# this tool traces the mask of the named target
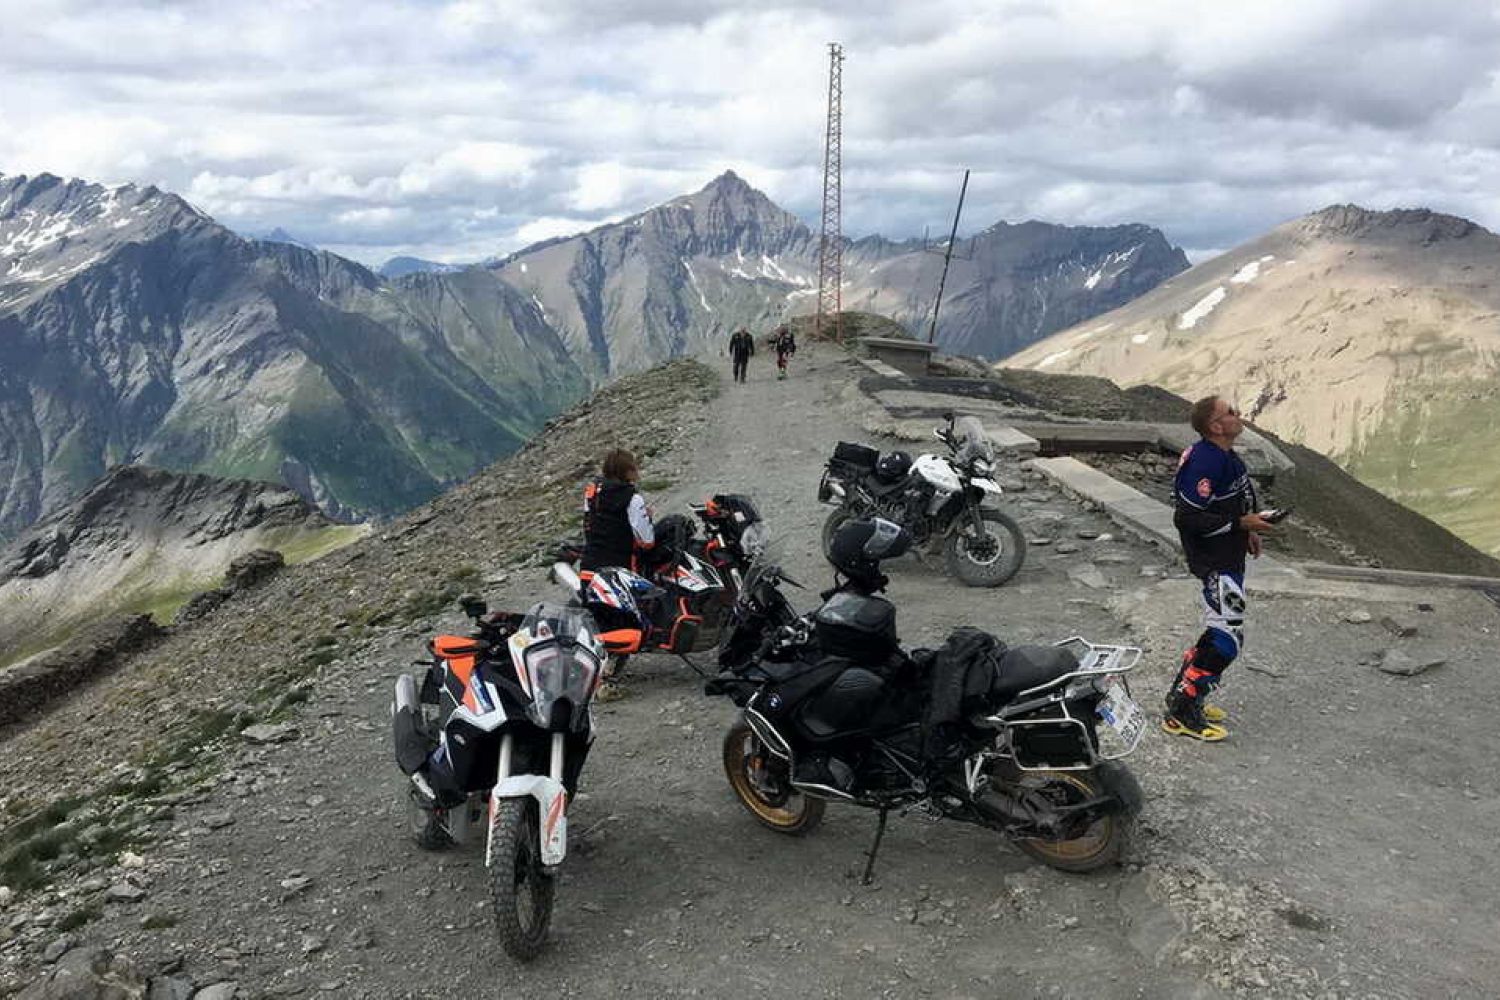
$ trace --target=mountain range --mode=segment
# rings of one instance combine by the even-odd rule
[[[603,381],[674,356],[712,350],[739,325],[759,329],[815,306],[816,235],[731,171],[696,192],[584,234],[540,243],[485,265],[456,269],[418,264],[398,277],[383,277],[352,261],[290,242],[242,238],[170,193],[131,185],[113,188],[50,176],[0,176],[0,539],[78,495],[114,464],[135,463],[288,484],[336,518],[361,519],[403,512],[518,446],[552,415]],[[1140,225],[1093,230],[1030,223],[995,226],[978,235],[949,278],[939,341],[950,348],[995,357],[1079,319],[1113,308],[1188,265],[1160,233]],[[868,237],[845,247],[845,307],[875,308],[914,328],[929,311],[942,261],[915,242]]]
[[[302,498],[285,486],[132,466],[116,466],[78,498],[29,527],[0,552],[0,666],[55,645],[86,625],[125,612],[151,611],[164,622],[189,595],[215,587],[230,561],[255,549],[278,549],[294,563],[351,542],[368,530],[363,526],[334,525]]]
[[[1500,412],[1500,237],[1467,220],[1426,210],[1373,211],[1338,204],[1280,226],[1257,239],[1174,277],[1121,308],[1056,334],[1004,360],[1006,366],[1106,376],[1124,385],[1155,384],[1191,398],[1215,392],[1236,400],[1255,423],[1332,458],[1367,485],[1438,522],[1483,551],[1500,556]]]

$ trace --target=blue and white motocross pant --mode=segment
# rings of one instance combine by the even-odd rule
[[[1204,630],[1193,647],[1186,652],[1173,689],[1201,702],[1219,682],[1223,672],[1238,656],[1244,644],[1244,626],[1247,609],[1243,572],[1210,571],[1201,578],[1200,600]]]

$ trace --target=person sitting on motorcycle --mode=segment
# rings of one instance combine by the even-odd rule
[[[584,510],[585,546],[580,562],[580,576],[587,583],[595,570],[610,566],[627,568],[636,571],[654,562],[655,532],[648,506],[636,486],[639,479],[639,465],[632,453],[623,449],[613,449],[604,458],[600,476],[585,487]]]

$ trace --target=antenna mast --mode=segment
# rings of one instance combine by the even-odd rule
[[[956,239],[956,232],[958,227],[970,173],[969,169],[965,169],[963,180],[951,232],[945,248],[943,265],[927,339],[928,344],[935,343],[935,338],[938,316],[949,267],[952,258]]]
[[[825,144],[822,220],[818,259],[819,279],[815,334],[821,337],[826,327],[831,326],[835,340],[842,340],[841,290],[842,276],[841,199],[841,70],[843,58],[842,46],[835,42],[829,44],[830,61],[828,105]]]

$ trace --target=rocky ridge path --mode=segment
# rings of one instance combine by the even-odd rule
[[[548,951],[530,967],[513,966],[495,942],[479,847],[425,855],[409,843],[386,722],[391,681],[433,632],[463,627],[457,613],[404,596],[443,564],[508,607],[556,593],[507,532],[535,537],[565,526],[593,453],[559,457],[561,447],[599,448],[652,419],[663,446],[645,459],[644,479],[659,516],[720,489],[748,492],[762,504],[794,574],[815,588],[829,575],[818,553],[817,474],[836,439],[865,440],[889,419],[855,387],[861,370],[828,347],[800,354],[784,383],[757,357],[747,386],[724,382],[706,411],[673,410],[671,386],[602,402],[507,468],[509,492],[461,496],[406,518],[375,539],[288,576],[247,608],[228,608],[198,627],[199,683],[258,658],[313,656],[254,728],[221,734],[151,772],[112,767],[148,747],[151,704],[127,676],[108,680],[0,747],[5,800],[44,801],[45,781],[80,794],[94,774],[116,770],[140,803],[125,847],[94,852],[41,887],[0,900],[0,993],[88,964],[102,947],[125,957],[81,977],[151,985],[157,996],[759,996],[769,990],[824,997],[988,997],[1443,996],[1481,993],[1500,976],[1494,907],[1500,868],[1489,856],[1499,752],[1478,737],[1499,684],[1492,671],[1499,617],[1477,594],[1414,595],[1411,605],[1355,607],[1324,600],[1257,601],[1249,650],[1223,691],[1234,737],[1219,747],[1170,740],[1153,731],[1131,763],[1149,798],[1131,860],[1118,870],[1078,878],[1040,867],[983,830],[893,816],[872,887],[857,882],[875,815],[834,805],[818,832],[797,841],[761,830],[732,798],[717,761],[732,705],[703,697],[699,680],[677,659],[635,661],[626,699],[598,706],[599,732],[570,821],[573,836]],[[1135,540],[1018,466],[1003,473],[1033,546],[1021,574],[998,591],[967,590],[916,559],[893,565],[891,590],[907,645],[937,644],[954,624],[979,624],[1016,643],[1082,635],[1138,643],[1147,650],[1135,693],[1153,708],[1194,628],[1191,587],[1170,554]],[[1416,677],[1383,673],[1375,661],[1447,662]],[[386,623],[358,612],[400,598],[415,613]],[[96,725],[109,732],[72,749],[67,739]],[[97,790],[70,815],[111,808]],[[282,645],[251,619],[280,618]],[[1398,640],[1379,620],[1417,633]]]

